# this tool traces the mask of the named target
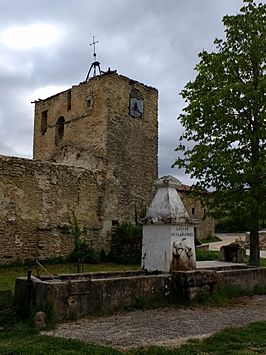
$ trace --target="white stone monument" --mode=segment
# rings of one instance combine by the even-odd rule
[[[165,176],[156,181],[155,186],[157,186],[158,190],[146,215],[146,222],[143,228],[142,261],[142,268],[150,272],[154,271],[169,272],[177,270],[189,270],[196,269],[196,262],[194,238],[194,227],[180,197],[177,192],[176,188],[181,185],[180,181],[171,176]]]

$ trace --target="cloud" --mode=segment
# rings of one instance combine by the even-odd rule
[[[50,24],[44,24],[38,23],[36,24],[30,24],[22,26],[14,26],[8,27],[2,32],[0,40],[1,40],[3,44],[9,47],[22,50],[26,49],[49,46],[58,40],[61,34],[59,28],[54,25]]]
[[[171,173],[186,182],[189,178],[184,173],[170,167],[176,159],[175,148],[182,130],[177,118],[185,104],[178,94],[187,82],[195,77],[194,68],[198,60],[197,54],[203,49],[213,50],[213,39],[223,36],[222,17],[225,13],[235,14],[242,5],[242,0],[188,0],[184,1],[168,0],[96,0],[80,0],[76,2],[72,0],[14,0],[1,2],[0,25],[1,40],[0,45],[1,54],[0,63],[0,154],[32,156],[33,108],[29,101],[51,95],[52,89],[68,88],[84,80],[93,59],[91,43],[93,34],[99,42],[97,49],[97,56],[104,71],[109,67],[129,77],[159,89],[159,161],[160,175]],[[21,33],[12,39],[12,33],[16,33],[19,28]]]

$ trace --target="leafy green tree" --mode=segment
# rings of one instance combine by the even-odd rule
[[[203,51],[199,54],[200,61],[196,67],[197,75],[194,81],[188,82],[181,94],[188,104],[179,118],[185,129],[185,133],[181,136],[178,148],[179,156],[174,165],[183,169],[198,181],[195,190],[216,217],[232,213],[241,214],[248,224],[250,233],[250,264],[259,266],[259,221],[265,218],[266,205],[265,201],[266,193],[266,89],[266,4],[257,4],[252,0],[244,0],[244,4],[237,16],[224,16],[223,21],[225,28],[225,39],[214,40],[216,50],[211,53]],[[209,194],[201,194],[205,190],[214,191]]]

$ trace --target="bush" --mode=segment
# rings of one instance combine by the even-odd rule
[[[72,211],[69,213],[69,217],[70,231],[73,237],[74,241],[74,248],[73,252],[69,255],[69,261],[76,263],[78,273],[81,272],[80,266],[85,263],[100,263],[100,255],[95,250],[88,246],[85,239],[87,234],[85,228],[81,229],[74,211]]]
[[[143,228],[142,225],[127,223],[123,223],[115,227],[114,227],[112,235],[111,250],[109,257],[110,261],[112,261],[123,264],[140,264],[141,260],[142,231]]]
[[[82,241],[82,243],[81,241],[77,247],[76,245],[73,251],[70,255],[69,257],[69,261],[71,262],[78,263],[76,262],[85,263],[90,263],[95,264],[100,263],[100,256],[98,252],[97,252],[93,249],[89,247],[87,243]]]

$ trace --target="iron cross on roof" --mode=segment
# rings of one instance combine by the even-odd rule
[[[100,42],[99,41],[95,41],[95,36],[93,36],[93,42],[89,44],[92,45],[93,45],[93,53],[94,61],[91,65],[89,70],[85,81],[87,81],[89,80],[91,71],[93,71],[92,77],[98,76],[97,75],[97,68],[98,70],[98,75],[100,75],[104,72],[100,70],[100,61],[99,63],[96,59],[96,56],[95,45]]]
[[[96,55],[95,46],[98,42],[99,44],[99,41],[95,41],[95,36],[93,36],[93,42],[89,44],[92,45],[93,45],[93,49],[94,51],[93,55],[96,62]]]

